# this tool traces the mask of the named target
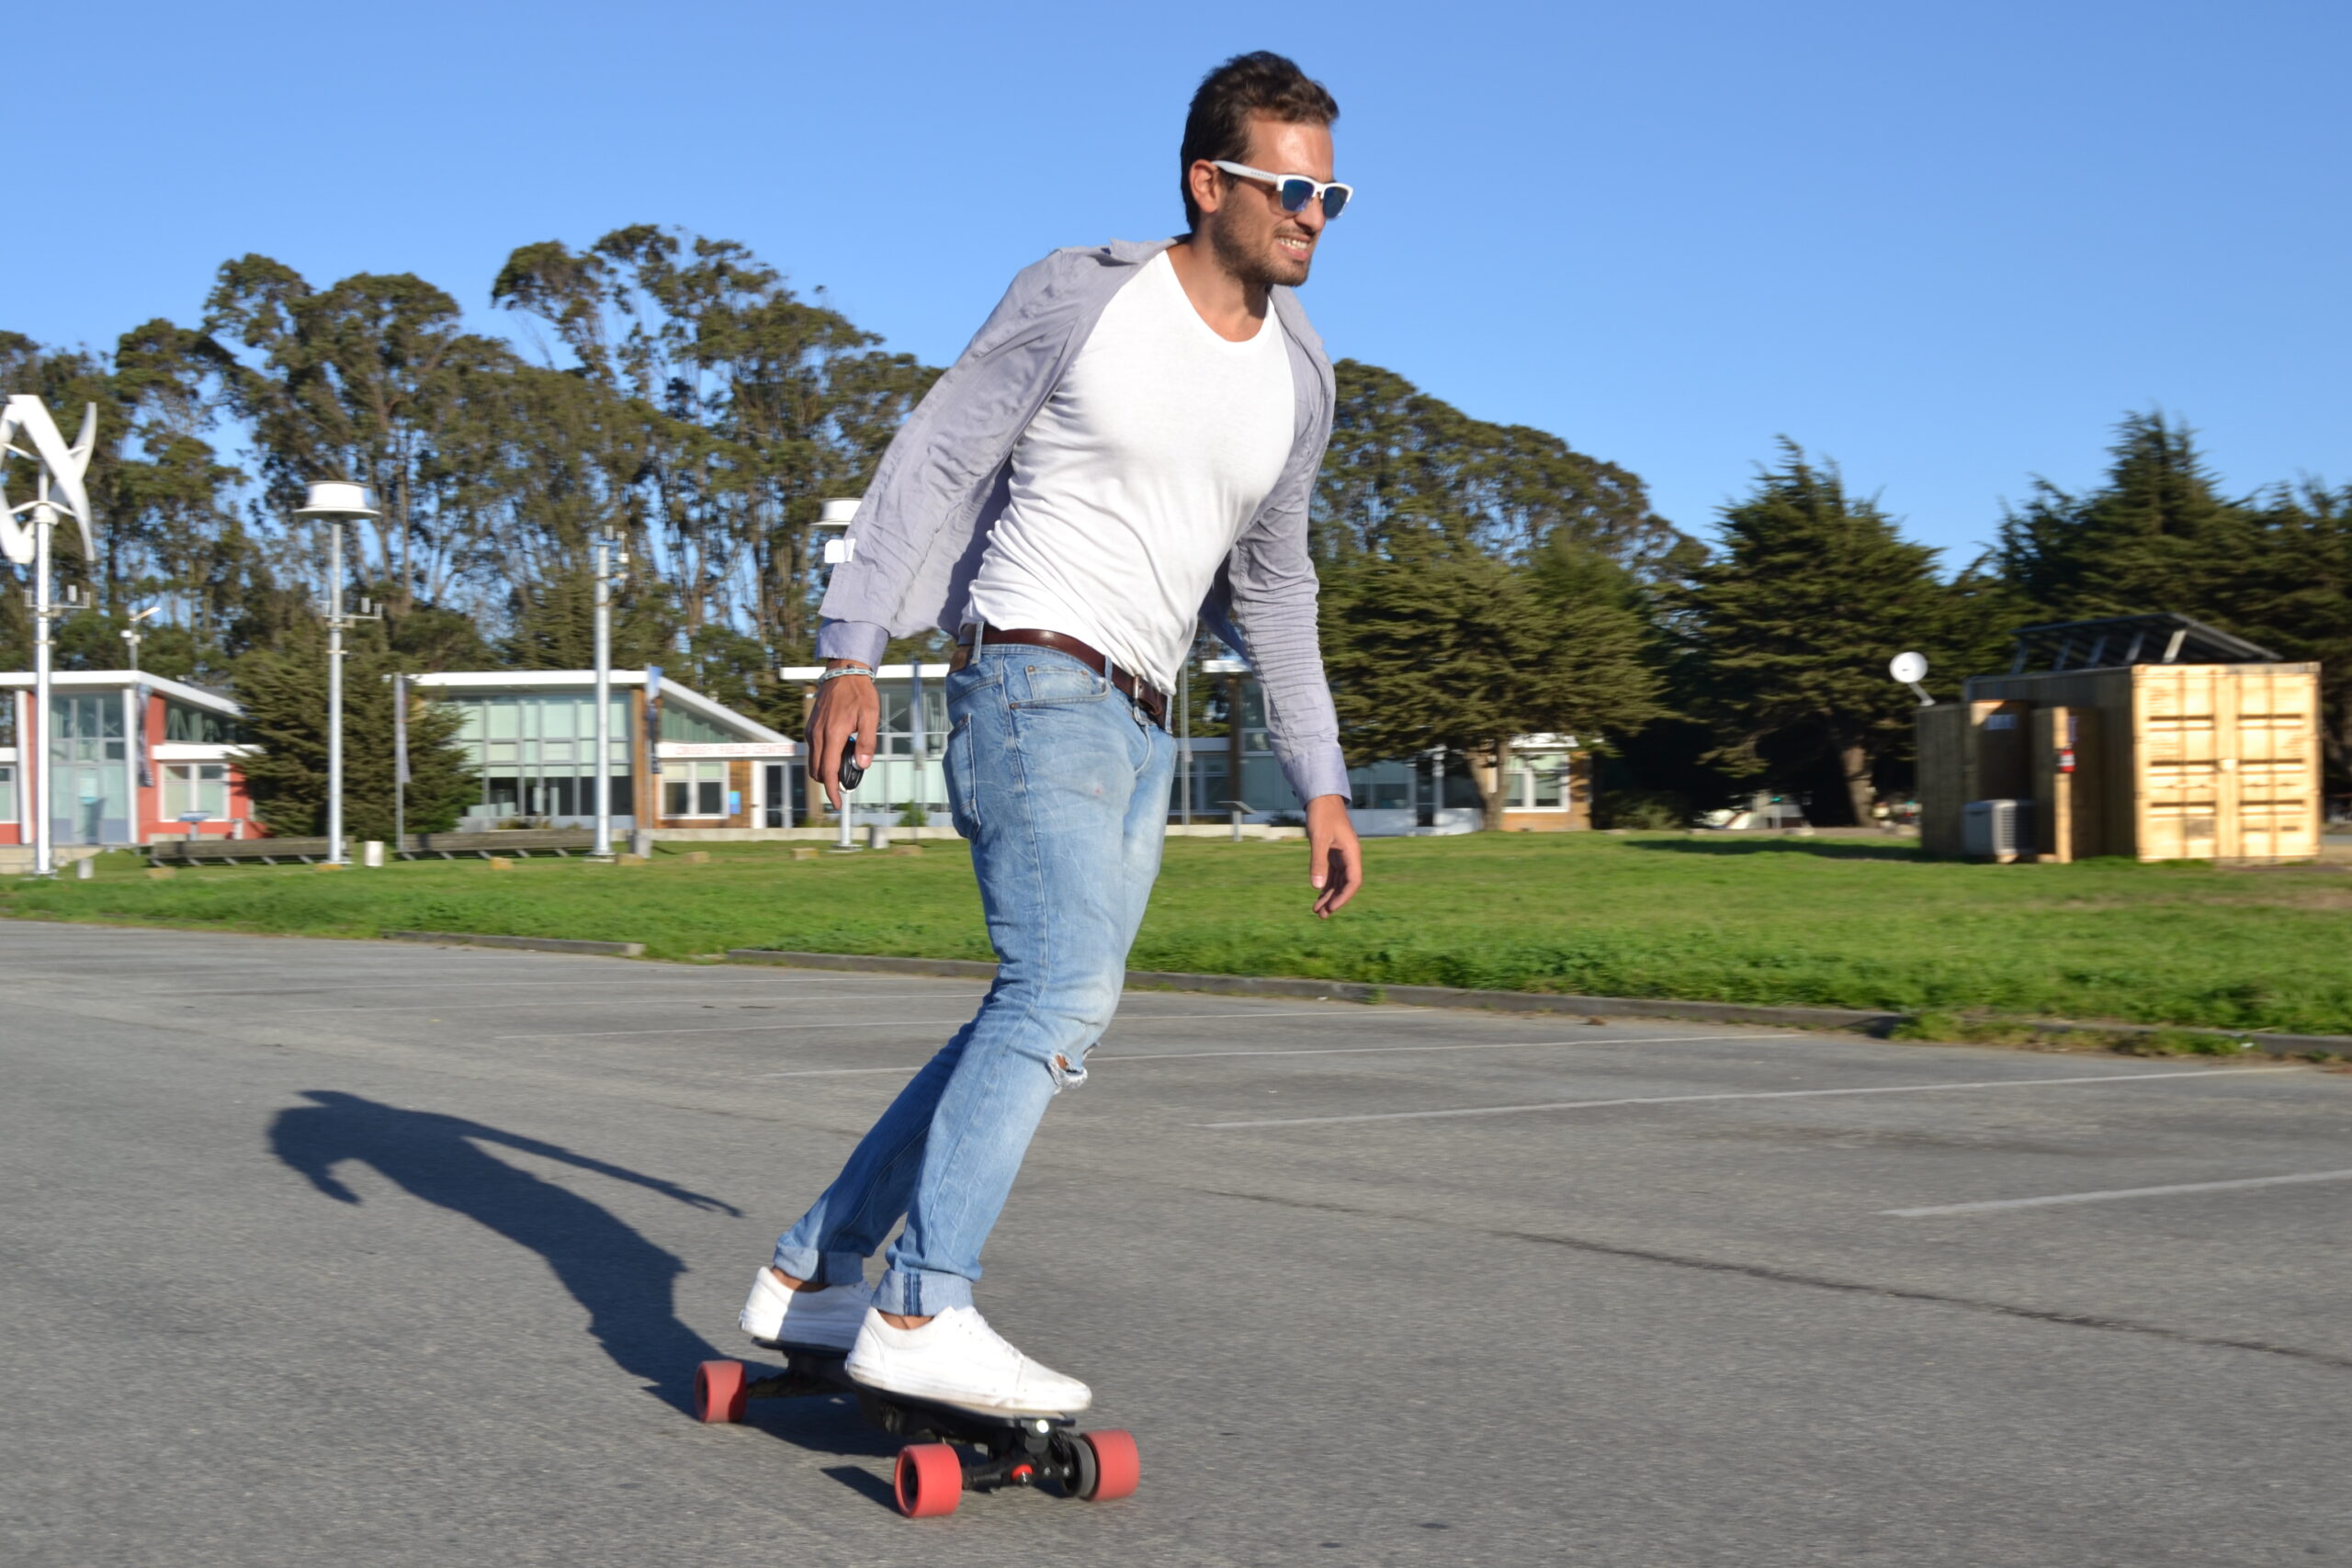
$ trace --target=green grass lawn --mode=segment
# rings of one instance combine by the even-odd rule
[[[1366,981],[2352,1033],[2352,875],[2341,865],[2248,871],[2110,862],[2004,867],[1925,863],[1897,842],[1581,834],[1375,840],[1367,845],[1369,889],[1332,922],[1311,919],[1303,844],[1175,840],[1131,963],[1139,968],[1342,978]],[[964,846],[950,840],[917,857],[832,856],[795,863],[779,845],[714,845],[707,863],[663,855],[641,868],[534,859],[502,872],[481,863],[424,863],[325,874],[307,868],[220,868],[149,881],[128,855],[109,855],[96,879],[0,882],[0,914],[361,938],[401,928],[639,942],[656,957],[687,958],[741,946],[944,957],[989,957]]]

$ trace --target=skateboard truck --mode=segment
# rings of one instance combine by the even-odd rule
[[[1131,1495],[1139,1480],[1139,1462],[1133,1437],[1125,1431],[1080,1432],[1069,1415],[1013,1414],[952,1404],[888,1393],[858,1383],[846,1375],[843,1353],[779,1346],[786,1366],[753,1376],[755,1369],[735,1360],[707,1360],[697,1370],[695,1411],[705,1423],[741,1422],[750,1400],[854,1394],[865,1420],[885,1433],[914,1439],[899,1454],[893,1480],[898,1506],[910,1517],[940,1517],[954,1511],[963,1492],[1055,1484],[1066,1495],[1103,1502]]]

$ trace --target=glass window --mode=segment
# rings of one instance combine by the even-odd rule
[[[513,697],[492,697],[486,704],[486,733],[491,738],[500,739],[520,739],[520,705]]]
[[[211,819],[224,819],[228,817],[227,766],[220,763],[181,763],[166,765],[164,771],[164,817],[173,820],[201,810]]]
[[[226,716],[166,697],[164,706],[164,740],[170,742],[209,744],[231,744],[239,739],[235,724]]]
[[[15,782],[15,767],[9,764],[0,764],[0,820],[14,820],[17,815]]]
[[[725,816],[728,764],[725,761],[697,760],[673,760],[664,763],[663,788],[663,815],[670,818]]]
[[[661,739],[707,744],[723,744],[741,738],[669,700],[661,704]]]

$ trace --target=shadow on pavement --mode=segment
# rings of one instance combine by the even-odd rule
[[[270,1147],[279,1159],[338,1201],[357,1204],[359,1197],[336,1178],[334,1168],[346,1161],[365,1163],[415,1197],[469,1218],[539,1254],[590,1317],[590,1331],[616,1366],[645,1380],[658,1395],[682,1411],[690,1409],[695,1367],[719,1353],[676,1317],[672,1290],[684,1265],[597,1204],[492,1156],[481,1145],[502,1145],[654,1190],[695,1207],[734,1214],[741,1212],[718,1200],[556,1145],[450,1115],[404,1109],[339,1091],[311,1090],[303,1095],[311,1104],[281,1110],[269,1130]]]
[[[1708,856],[1744,856],[1790,854],[1853,861],[1918,861],[1920,857],[1917,840],[1868,841],[1780,838],[1741,840],[1727,837],[1687,840],[1628,839],[1629,846],[1639,850]]]

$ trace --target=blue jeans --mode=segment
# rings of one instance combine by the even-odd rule
[[[902,1214],[907,1224],[890,1250],[876,1304],[885,1312],[921,1316],[971,1303],[982,1246],[998,1218],[1035,1128],[1054,1094],[1086,1078],[1085,1058],[1110,1022],[1121,991],[1125,962],[1160,862],[1175,742],[1086,663],[1057,651],[1017,644],[988,645],[946,684],[951,726],[944,766],[956,829],[969,841],[999,973],[976,1015],[922,1068],[860,1142],[837,1179],[777,1244],[774,1264],[786,1274],[828,1284],[854,1282]]]

